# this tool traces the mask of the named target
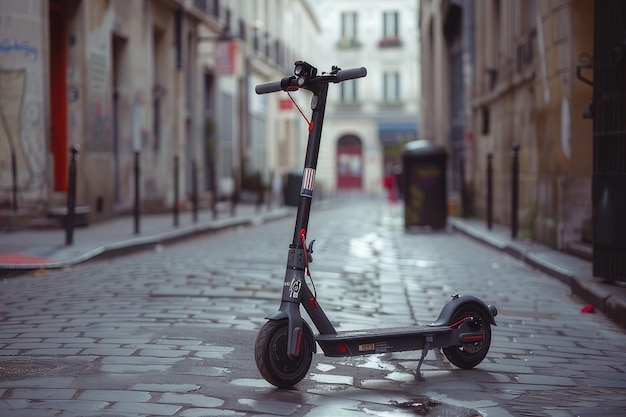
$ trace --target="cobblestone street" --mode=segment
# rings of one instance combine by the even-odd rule
[[[471,294],[499,308],[489,354],[473,371],[454,368],[439,351],[429,351],[422,372],[424,380],[417,382],[413,374],[420,352],[408,352],[351,358],[327,358],[317,351],[309,375],[292,390],[278,390],[266,382],[257,371],[252,350],[257,331],[279,304],[288,244],[293,234],[293,218],[256,226],[237,228],[112,259],[89,262],[69,268],[5,279],[0,287],[0,413],[4,416],[307,416],[409,416],[427,412],[433,416],[623,416],[626,409],[626,340],[623,330],[601,314],[582,314],[583,302],[571,295],[567,286],[509,256],[482,245],[455,231],[405,233],[401,206],[374,199],[356,198],[313,212],[307,239],[316,239],[311,269],[318,300],[339,330],[430,323],[453,294]]]

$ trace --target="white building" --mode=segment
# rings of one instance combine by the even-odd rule
[[[331,86],[318,167],[317,182],[331,192],[354,189],[377,194],[382,188],[382,179],[390,167],[400,163],[400,153],[404,142],[418,138],[419,131],[417,125],[419,95],[418,0],[389,0],[384,2],[375,0],[313,0],[322,28],[322,46],[318,62],[312,62],[327,71],[332,64],[344,69],[365,66],[369,72],[366,78]]]

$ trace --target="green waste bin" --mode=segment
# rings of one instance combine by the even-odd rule
[[[447,219],[447,196],[446,169],[447,153],[444,147],[425,140],[417,140],[406,143],[402,156],[403,169],[404,207],[405,229],[414,226],[429,226],[434,229],[442,229],[446,227]]]

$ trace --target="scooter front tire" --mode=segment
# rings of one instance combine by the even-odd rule
[[[454,346],[444,347],[442,350],[446,358],[454,365],[462,369],[471,369],[481,363],[486,356],[490,347],[491,339],[491,334],[490,319],[485,314],[482,309],[470,303],[459,306],[452,316],[450,324],[457,323],[464,319],[468,319],[472,320],[473,331],[480,331],[483,336],[482,340],[476,341],[471,343]]]
[[[272,320],[265,323],[258,333],[254,349],[257,368],[266,381],[275,386],[282,389],[289,388],[301,381],[307,374],[311,364],[315,340],[308,326],[304,326],[304,331],[300,351],[300,355],[296,358],[289,358],[288,353],[288,319]]]

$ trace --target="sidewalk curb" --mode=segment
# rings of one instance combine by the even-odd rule
[[[68,260],[47,263],[15,264],[0,264],[0,277],[4,277],[20,275],[33,271],[51,269],[61,269],[99,258],[124,255],[161,244],[172,243],[204,234],[217,232],[231,228],[243,226],[252,226],[270,222],[291,215],[292,211],[288,209],[280,209],[275,211],[252,216],[228,218],[200,224],[196,224],[169,231],[146,236],[141,236],[117,242],[105,244]]]
[[[602,282],[593,276],[591,265],[586,268],[572,268],[561,265],[548,259],[556,253],[563,256],[568,256],[537,244],[531,244],[531,248],[518,241],[509,241],[495,237],[487,231],[482,231],[478,228],[468,224],[459,218],[449,218],[449,223],[453,229],[489,246],[512,256],[540,271],[558,279],[565,284],[569,286],[573,294],[596,307],[617,324],[626,328],[626,288],[620,286]]]

